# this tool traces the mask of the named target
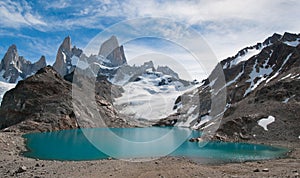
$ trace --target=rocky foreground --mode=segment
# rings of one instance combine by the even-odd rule
[[[32,159],[20,156],[20,152],[25,150],[24,141],[20,132],[0,132],[0,173],[1,177],[56,177],[299,177],[300,171],[300,146],[299,142],[287,142],[267,143],[270,144],[278,145],[290,148],[292,151],[287,158],[282,159],[239,163],[235,163],[216,165],[201,164],[201,160],[196,160],[179,157],[165,157],[155,160],[143,162],[131,162],[119,160],[77,161],[79,162],[69,161],[49,161]]]

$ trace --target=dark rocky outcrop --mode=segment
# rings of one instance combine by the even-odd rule
[[[0,128],[2,129],[8,127],[26,132],[37,131],[50,131],[66,129],[89,127],[95,127],[100,125],[96,123],[98,120],[89,120],[87,116],[83,121],[80,114],[91,115],[91,108],[87,108],[84,102],[85,99],[90,100],[89,96],[84,96],[84,92],[79,92],[80,97],[72,97],[72,89],[76,88],[79,85],[80,81],[82,85],[89,85],[94,84],[95,90],[94,100],[96,104],[96,110],[100,113],[102,120],[98,122],[105,122],[104,126],[115,127],[127,127],[128,125],[125,121],[119,117],[111,102],[113,95],[117,95],[122,91],[118,91],[119,88],[115,88],[108,82],[104,80],[97,80],[96,83],[90,83],[88,78],[77,77],[77,79],[73,79],[73,87],[72,83],[64,79],[52,67],[48,66],[41,69],[34,75],[18,83],[16,87],[5,94],[0,109]],[[109,94],[110,91],[114,91],[113,94]]]
[[[11,83],[15,83],[19,80],[24,79],[29,76],[33,74],[38,70],[41,68],[46,66],[46,61],[44,56],[43,56],[36,62],[32,64],[31,62],[26,60],[23,56],[19,56],[16,45],[11,45],[2,60],[0,66],[0,72],[3,73],[1,77],[3,77],[7,82]]]

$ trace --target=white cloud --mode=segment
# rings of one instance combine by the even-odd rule
[[[192,25],[200,26],[199,31],[211,46],[219,59],[222,59],[237,52],[241,48],[247,45],[255,44],[257,42],[261,41],[268,36],[276,32],[282,33],[286,31],[299,32],[300,28],[299,18],[300,14],[300,1],[294,0],[264,0],[258,1],[246,0],[242,1],[238,0],[196,1],[157,1],[137,2],[132,0],[123,4],[123,11],[129,18],[136,17],[154,16],[167,17]]]
[[[207,77],[211,70],[204,67],[205,61],[197,58],[189,51],[182,46],[170,41],[166,42],[162,42],[163,45],[156,46],[149,43],[136,43],[136,41],[131,41],[125,44],[124,43],[125,49],[125,53],[129,64],[134,65],[132,64],[140,65],[148,61],[153,61],[156,66],[160,65],[161,67],[166,65],[170,67],[179,74],[181,78],[188,80],[196,79],[201,80]],[[212,59],[213,67],[217,61]],[[162,40],[158,39],[154,43],[158,43]],[[146,38],[143,42],[147,42]],[[209,58],[214,58],[213,56]]]
[[[213,1],[205,0],[175,1],[168,0],[164,1],[158,1],[154,0],[142,1],[131,0],[125,1],[108,0],[106,1],[96,1],[89,3],[80,3],[80,8],[76,3],[72,5],[73,9],[80,9],[74,12],[75,18],[65,20],[61,20],[61,24],[66,26],[80,28],[80,26],[85,27],[92,27],[105,28],[102,23],[101,19],[117,17],[123,19],[130,19],[142,17],[163,17],[172,19],[188,25],[199,27],[197,29],[202,36],[206,39],[217,55],[218,59],[223,59],[234,54],[243,47],[254,44],[263,40],[275,32],[282,33],[286,31],[295,32],[299,32],[300,28],[299,18],[300,14],[300,1],[294,0],[262,0],[258,1],[248,0],[217,0]],[[169,33],[174,33],[174,31],[169,31]],[[163,32],[168,34],[168,31]]]
[[[31,8],[26,1],[22,1],[22,5],[20,2],[16,2],[8,0],[9,1],[1,1],[0,4],[0,23],[2,27],[6,27],[19,28],[23,26],[45,26],[46,24],[37,13],[33,14]]]
[[[193,27],[199,32],[210,46],[219,60],[229,56],[235,55],[237,51],[246,46],[260,42],[275,32],[282,33],[286,31],[299,33],[300,29],[299,16],[300,18],[300,1],[296,0],[262,0],[258,1],[248,0],[192,0],[186,1],[174,0],[152,0],[142,1],[130,0],[124,1],[118,0],[76,1],[64,0],[48,1],[39,1],[40,7],[36,10],[34,4],[25,3],[27,1],[13,2],[8,0],[0,2],[0,24],[4,27],[20,28],[21,27],[32,27],[46,31],[58,31],[84,28],[105,29],[108,25],[128,19],[132,19],[142,17],[163,17],[183,23]],[[157,33],[170,34],[173,36],[182,32],[173,30],[177,28],[168,28],[172,30],[164,29],[154,29]],[[129,30],[126,32],[133,33],[134,31]]]

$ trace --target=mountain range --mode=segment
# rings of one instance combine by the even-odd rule
[[[123,46],[119,46],[117,39],[114,35],[100,46],[98,54],[86,56],[82,50],[71,45],[71,37],[66,37],[57,51],[57,56],[54,65],[45,67],[44,58],[33,64],[25,61],[23,57],[18,56],[14,44],[8,51],[1,63],[3,77],[6,81],[16,82],[19,75],[23,80],[18,82],[15,88],[5,93],[0,109],[0,127],[25,131],[47,131],[83,127],[98,127],[104,125],[94,117],[94,112],[100,112],[106,126],[115,127],[126,127],[151,125],[188,127],[201,130],[202,136],[193,140],[210,139],[233,140],[261,140],[265,139],[280,140],[298,140],[300,135],[299,123],[300,107],[299,99],[300,79],[300,35],[288,33],[281,35],[276,33],[262,42],[242,49],[234,56],[222,60],[205,80],[199,86],[196,82],[181,80],[177,73],[166,66],[155,67],[151,61],[147,62],[140,66],[131,66],[127,64]],[[80,85],[95,89],[95,98],[90,98],[82,94],[82,101],[78,100],[72,101],[72,87],[81,91]],[[93,110],[89,105],[84,106],[84,100],[87,104],[89,100],[96,100],[97,108]],[[159,102],[160,96],[167,97],[169,102],[165,102],[166,107]],[[14,73],[9,73],[10,69],[18,71]],[[38,70],[36,74],[30,76],[32,72]],[[149,111],[146,107],[154,109]],[[12,75],[4,75],[6,72]],[[17,79],[13,74],[18,75]]]
[[[23,56],[19,56],[16,45],[11,45],[8,49],[3,58],[1,61],[0,68],[0,80],[3,81],[10,83],[15,83],[20,80],[22,80],[33,74],[38,70],[41,68],[46,66],[46,60],[44,56],[40,56],[42,57],[36,62],[32,64],[30,61],[26,60]]]
[[[101,127],[105,126],[114,127],[127,127],[132,126],[145,125],[145,123],[132,118],[150,119],[150,117],[141,117],[142,110],[134,116],[121,106],[127,105],[126,109],[135,106],[131,100],[128,104],[126,99],[128,96],[133,100],[139,100],[139,106],[146,108],[149,103],[149,94],[153,95],[152,100],[156,105],[155,98],[159,97],[163,93],[168,93],[173,100],[186,88],[193,86],[193,83],[180,79],[177,73],[166,66],[161,66],[155,67],[152,61],[146,62],[140,66],[129,66],[124,53],[123,46],[119,46],[117,38],[113,36],[107,40],[100,46],[98,54],[88,56],[84,54],[82,50],[72,45],[70,36],[64,39],[57,52],[56,60],[52,66],[42,67],[32,76],[28,75],[25,80],[20,80],[15,87],[6,87],[5,89],[13,89],[5,93],[0,110],[1,128],[8,127],[24,131],[47,131],[85,127]],[[89,98],[86,93],[91,88],[95,94],[94,98]],[[93,106],[87,104],[90,100],[95,100],[97,107],[93,111]],[[79,91],[80,98],[74,98],[74,91]],[[92,112],[99,112],[102,119],[96,117],[97,113]],[[155,117],[162,113],[152,114],[151,117]],[[167,116],[169,112],[164,112],[162,115]],[[132,91],[134,88],[136,91],[132,93],[127,91]],[[174,101],[171,100],[170,109]],[[139,87],[133,84],[140,83]]]

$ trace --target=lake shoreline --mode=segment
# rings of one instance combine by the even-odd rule
[[[300,173],[300,142],[295,142],[273,141],[268,140],[264,141],[251,141],[248,143],[265,144],[273,146],[285,147],[292,150],[286,158],[271,160],[254,161],[239,163],[213,164],[199,164],[196,160],[180,157],[171,157],[169,156],[144,162],[131,162],[113,159],[109,160],[81,161],[60,161],[40,160],[23,157],[19,154],[26,150],[24,139],[21,132],[0,132],[0,160],[0,175],[4,177],[18,176],[25,177],[112,177],[185,177],[259,177],[263,176],[280,177],[297,177]],[[24,165],[26,169],[23,170]]]

